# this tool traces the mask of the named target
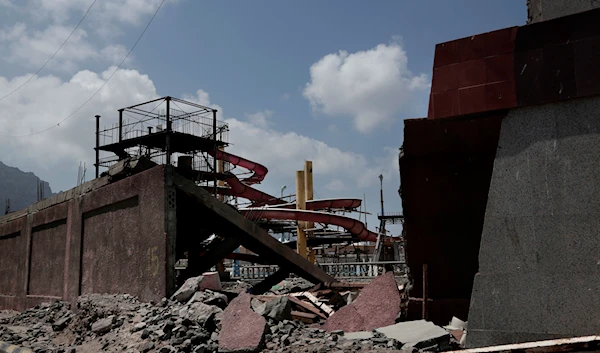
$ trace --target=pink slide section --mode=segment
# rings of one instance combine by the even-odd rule
[[[253,219],[258,218],[302,221],[306,221],[337,225],[342,227],[352,234],[364,241],[369,241],[373,242],[377,241],[378,234],[368,230],[363,223],[355,219],[339,215],[316,211],[300,210],[273,208],[248,208],[239,210],[246,218]]]
[[[243,158],[217,149],[215,157],[215,153],[211,151],[209,154],[218,160],[222,160],[230,163],[234,165],[239,166],[254,173],[249,177],[241,180],[247,185],[257,184],[263,181],[268,171],[266,167],[262,165]]]
[[[362,222],[349,217],[316,211],[324,209],[355,209],[361,206],[361,200],[352,198],[344,199],[326,199],[306,201],[306,210],[295,210],[295,203],[286,203],[285,201],[249,186],[263,181],[269,169],[262,165],[220,150],[215,153],[210,153],[214,158],[225,161],[253,172],[251,176],[241,180],[231,172],[225,180],[230,188],[230,195],[245,198],[253,202],[253,207],[240,210],[244,216],[251,219],[257,217],[271,219],[305,221],[336,225],[344,228],[349,232],[364,241],[376,242],[378,234],[368,230]]]
[[[360,207],[362,200],[353,198],[346,198],[342,199],[336,198],[331,199],[306,200],[306,210],[313,210],[336,209],[354,210]],[[272,207],[290,209],[296,209],[296,203],[286,203],[282,204],[267,206],[264,206],[268,208]]]

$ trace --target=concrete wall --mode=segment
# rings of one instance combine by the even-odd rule
[[[503,120],[490,188],[479,256],[479,271],[475,279],[469,315],[468,347],[476,347],[572,336],[595,335],[600,328],[600,179],[600,98],[587,98],[558,103],[515,109]]]
[[[429,297],[434,301],[430,303],[429,319],[439,325],[447,325],[454,315],[466,321],[474,276],[477,271],[479,246],[493,162],[498,140],[501,120],[506,112],[496,112],[480,116],[458,120],[439,119],[435,120],[413,119],[405,121],[404,155],[400,159],[401,194],[405,219],[407,261],[414,280],[414,287],[411,291],[411,297],[422,297],[422,267],[424,263],[428,264],[429,282]],[[411,302],[409,309],[409,319],[421,318],[421,303]]]
[[[556,18],[574,14],[590,10],[596,8],[600,8],[600,2],[595,0],[527,0],[528,19],[527,24],[550,20]]]
[[[92,293],[127,293],[138,296],[143,300],[158,300],[167,294],[167,235],[165,231],[165,184],[164,169],[160,166],[53,205],[45,203],[48,207],[33,213],[34,207],[17,219],[0,218],[0,309],[21,309],[54,299],[72,300],[81,294]],[[55,200],[61,200],[60,194]]]

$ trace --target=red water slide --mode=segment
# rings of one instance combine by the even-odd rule
[[[248,208],[239,210],[246,218],[253,219],[276,219],[285,220],[306,221],[337,225],[344,228],[353,235],[364,241],[377,241],[378,234],[368,230],[362,222],[352,218],[334,214],[318,211],[300,210],[277,208]]]
[[[307,210],[294,210],[295,204],[287,202],[249,186],[263,181],[268,171],[265,166],[226,152],[219,150],[215,153],[209,152],[214,158],[225,161],[253,172],[251,176],[241,180],[231,172],[225,179],[230,188],[230,195],[245,198],[253,202],[253,207],[240,210],[247,218],[256,218],[290,220],[314,222],[326,224],[331,224],[343,227],[352,234],[365,241],[376,241],[378,234],[368,230],[362,222],[348,217],[312,210],[325,209],[355,209],[361,206],[361,199],[327,199],[307,201],[306,206]]]
[[[266,167],[262,165],[235,155],[219,150],[216,151],[216,157],[214,152],[210,150],[209,154],[218,160],[222,160],[230,163],[234,165],[239,166],[254,173],[249,177],[241,180],[247,185],[251,185],[259,183],[263,181],[268,171]]]

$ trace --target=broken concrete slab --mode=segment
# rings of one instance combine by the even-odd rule
[[[372,332],[363,331],[359,331],[357,332],[352,332],[344,333],[343,337],[348,340],[357,340],[370,339],[374,336]]]
[[[203,278],[199,285],[199,289],[202,290],[207,289],[215,291],[221,291],[222,289],[219,273],[217,272],[206,272],[202,274]]]
[[[449,333],[444,329],[428,321],[422,320],[418,320],[414,321],[401,322],[396,324],[378,328],[376,330],[391,339],[394,339],[404,344],[404,347],[412,347],[422,349],[438,346],[441,351],[450,349],[449,342]]]
[[[110,331],[112,327],[112,325],[115,321],[115,317],[111,315],[111,316],[101,319],[98,320],[92,324],[92,332],[93,332],[97,334],[102,334],[106,333]]]
[[[350,304],[339,309],[338,311],[328,318],[322,328],[327,331],[331,331],[342,330],[346,332],[352,332],[365,331],[365,323],[363,318],[352,304]]]
[[[340,309],[328,318],[323,328],[328,331],[339,330],[344,330],[345,332],[370,331],[376,328],[391,325],[395,323],[397,317],[400,312],[401,300],[393,272],[388,272],[383,275],[376,277],[366,286],[362,290],[356,299],[350,304]]]
[[[291,312],[292,310],[290,300],[286,297],[280,297],[267,302],[266,302],[263,315],[279,321],[288,320],[292,320]]]
[[[189,300],[199,289],[200,283],[203,279],[203,276],[194,277],[188,278],[180,288],[173,294],[172,299],[176,300],[180,302],[185,302]]]
[[[254,352],[259,350],[262,344],[267,322],[265,318],[252,310],[251,305],[251,295],[247,293],[241,293],[234,299],[230,303],[223,313],[223,317],[221,322],[222,328],[218,337],[219,352]]]

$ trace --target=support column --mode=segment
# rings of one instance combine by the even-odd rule
[[[223,159],[219,159],[217,163],[217,173],[222,174],[225,172],[225,163]],[[218,179],[217,182],[217,188],[221,188],[225,186],[225,184],[224,180]],[[226,200],[226,196],[217,194],[218,199],[224,202]],[[225,147],[223,146],[219,146],[218,149],[220,151],[224,151]],[[221,139],[222,141],[222,137],[221,135]]]
[[[312,161],[305,161],[304,166],[304,172],[305,194],[305,201],[313,200],[314,196],[313,181],[313,174]],[[311,263],[315,263],[315,254],[313,249],[309,247],[307,250],[308,254],[308,258]],[[306,222],[306,229],[314,229],[314,222]],[[314,232],[311,230],[305,233],[307,237],[310,238],[314,236]]]
[[[100,115],[95,115],[96,121],[96,138],[95,159],[95,178],[99,178],[99,155],[100,135]]]
[[[428,266],[427,264],[423,264],[423,270],[422,268],[423,276],[423,296],[422,315],[422,319],[427,321],[428,315]]]
[[[170,114],[170,103],[171,97],[166,97],[166,165],[171,165],[171,142],[172,124]]]
[[[300,210],[306,209],[305,198],[305,182],[304,171],[296,171],[296,208]],[[306,235],[304,231],[305,227],[305,222],[301,221],[298,221],[297,232],[297,252],[301,257],[307,258],[307,244]]]
[[[118,134],[119,132],[118,141],[119,143],[122,142],[122,138],[123,120],[123,109],[120,109],[119,112],[119,119]]]

